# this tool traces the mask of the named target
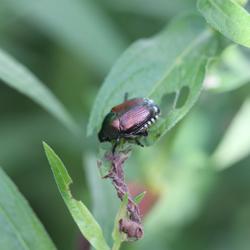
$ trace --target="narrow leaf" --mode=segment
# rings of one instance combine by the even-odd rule
[[[233,0],[198,0],[197,5],[198,8],[209,24],[225,36],[231,40],[243,46],[250,47],[250,16],[248,12],[235,1]]]
[[[120,219],[128,217],[127,216],[127,211],[128,199],[128,195],[127,193],[124,197],[119,210],[116,216],[115,220],[114,227],[112,235],[114,242],[112,249],[113,250],[119,250],[122,243],[126,238],[126,235],[125,235],[119,231],[119,223]]]
[[[146,191],[142,192],[133,198],[133,199],[136,204],[140,204],[140,203],[143,199],[146,193]]]
[[[102,73],[107,71],[111,66],[116,58],[118,57],[125,47],[125,40],[110,18],[94,1],[88,0],[59,0],[43,0],[39,1],[27,0],[4,0],[5,3],[18,15],[27,20],[33,25],[39,28],[47,35],[54,39],[57,43],[70,51],[79,58],[93,66]]]
[[[44,228],[34,213],[25,199],[16,187],[0,167],[0,236],[0,249],[5,250],[31,250],[35,249],[40,250],[52,250],[56,249],[53,243]]]
[[[100,175],[96,160],[96,156],[92,155],[85,155],[83,158],[84,166],[84,170],[87,176],[88,185],[91,193],[92,203],[92,207],[91,211],[100,225],[103,231],[103,233],[109,245],[113,242],[111,233],[114,226],[114,219],[117,213],[119,206],[119,201],[117,198],[116,192],[110,182],[101,178]]]
[[[161,119],[151,130],[151,137],[149,142],[153,142],[161,136],[178,122],[190,109],[197,100],[201,91],[206,67],[209,59],[216,54],[217,46],[217,40],[213,32],[207,28],[202,19],[197,16],[185,16],[173,21],[169,26],[158,35],[150,39],[141,40],[132,45],[121,57],[112,69],[101,88],[97,96],[91,115],[88,126],[88,135],[99,130],[103,119],[113,106],[122,102],[125,93],[127,92],[130,98],[135,97],[150,97],[159,105],[162,111]],[[163,101],[171,94],[175,95],[170,106]],[[179,103],[184,96],[185,100]]]
[[[213,157],[218,169],[224,169],[231,166],[237,162],[250,154],[250,139],[249,135],[250,121],[250,99],[248,98],[243,105],[230,125],[214,154]]]
[[[46,155],[49,162],[57,184],[59,190],[65,203],[67,206],[72,216],[79,228],[81,232],[94,248],[98,250],[108,250],[110,249],[105,240],[103,234],[102,230],[97,222],[86,206],[80,201],[78,201],[73,198],[69,187],[72,182],[72,180],[67,171],[63,163],[60,159],[50,147],[45,143],[43,143]]]
[[[71,131],[75,133],[78,132],[78,129],[74,122],[68,113],[63,106],[59,101],[44,84],[35,77],[28,69],[18,62],[13,58],[0,49],[0,79],[9,86],[15,89],[30,98],[49,112],[54,116],[67,127]]]

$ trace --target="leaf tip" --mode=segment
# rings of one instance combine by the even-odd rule
[[[145,196],[147,192],[145,191],[142,192],[138,194],[138,195],[134,197],[134,201],[136,204],[140,204],[140,203],[143,199]]]
[[[42,143],[44,150],[47,156],[47,152],[52,150],[50,146],[44,141],[42,141]]]

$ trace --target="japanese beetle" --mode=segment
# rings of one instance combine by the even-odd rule
[[[103,121],[101,129],[98,134],[99,141],[102,142],[108,141],[111,142],[115,142],[113,148],[113,153],[118,144],[120,139],[123,138],[127,140],[133,139],[138,145],[143,146],[139,141],[139,137],[148,135],[148,128],[158,119],[160,111],[159,107],[151,100],[147,98],[133,98],[135,99],[126,100],[122,103],[112,108],[110,112],[106,115]]]

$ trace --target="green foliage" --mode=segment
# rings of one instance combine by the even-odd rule
[[[225,0],[198,0],[197,5],[199,10],[206,19],[209,24],[228,38],[233,41],[243,46],[250,47],[250,16],[246,10],[233,0],[223,1]]]
[[[135,203],[137,204],[141,204],[140,203],[143,199],[146,193],[145,191],[143,192],[142,192],[135,197],[133,198]]]
[[[127,216],[127,209],[128,201],[128,197],[127,193],[124,197],[117,214],[115,219],[114,222],[114,228],[112,234],[112,235],[114,242],[112,249],[113,250],[119,250],[122,243],[126,238],[126,235],[125,235],[119,231],[119,223],[120,219],[128,217]]]
[[[196,16],[186,16],[175,20],[162,32],[157,36],[150,39],[138,41],[134,44],[125,52],[112,69],[101,88],[97,96],[90,118],[88,126],[88,134],[95,132],[100,128],[103,118],[109,111],[112,106],[122,102],[124,93],[128,93],[130,97],[136,97],[147,96],[151,98],[162,107],[164,108],[163,97],[174,92],[177,98],[170,104],[174,107],[168,115],[164,114],[161,120],[153,128],[150,134],[151,140],[154,141],[175,125],[190,109],[196,101],[200,93],[205,72],[206,67],[209,59],[216,55],[217,47],[217,41],[213,32],[207,28],[202,19]],[[176,106],[182,93],[184,87],[188,88],[188,95],[184,104],[180,107]]]
[[[22,0],[18,1],[12,0],[2,0],[11,9],[18,14],[26,13],[25,18],[29,20],[33,25],[37,26],[49,36],[53,38],[57,43],[65,47],[75,55],[81,59],[85,60],[86,57],[89,63],[95,67],[99,72],[105,72],[112,64],[125,47],[125,41],[108,16],[90,0],[81,0],[83,1],[73,0],[69,1],[65,0],[60,0],[60,7],[57,5],[59,4],[57,0],[44,0],[37,2],[30,0]]]
[[[57,184],[59,190],[65,203],[67,206],[72,216],[79,228],[82,233],[85,237],[91,244],[94,247],[98,250],[106,250],[110,249],[107,244],[103,236],[103,233],[101,228],[85,205],[80,201],[75,200],[72,196],[69,187],[72,182],[72,180],[69,175],[65,167],[60,159],[50,147],[45,143],[43,143],[45,152],[49,162]]]
[[[250,154],[250,142],[248,134],[249,134],[250,122],[250,99],[248,98],[244,103],[240,109],[231,123],[214,154],[213,158],[216,163],[218,169],[224,169],[234,164],[238,161],[246,157]]]
[[[250,70],[249,72],[250,63],[247,57],[242,52],[239,47],[235,46],[230,46],[223,52],[218,62],[214,64],[214,65],[209,71],[206,78],[205,83],[205,87],[210,90],[217,93],[225,92],[234,90],[241,87],[245,84],[249,83],[250,77]]]
[[[250,57],[249,50],[241,46],[250,47],[250,32],[249,5],[246,0],[154,0],[95,0],[43,0],[39,1],[25,0],[0,0],[0,81],[6,84],[0,84],[0,163],[6,168],[45,226],[48,234],[18,191],[1,169],[0,172],[0,250],[23,249],[55,249],[48,233],[60,250],[80,249],[85,247],[74,221],[93,249],[108,250],[112,244],[114,250],[122,249],[133,250],[169,249],[174,250],[249,249],[249,177],[249,129]],[[122,245],[124,235],[119,233],[118,220],[125,215],[127,199],[123,201],[119,210],[119,200],[111,184],[101,178],[110,170],[110,164],[104,162],[99,175],[96,165],[98,146],[96,135],[103,118],[112,106],[122,102],[126,91],[130,97],[150,97],[161,107],[161,118],[150,128],[149,135],[142,143],[149,145],[155,142],[172,128],[170,133],[153,147],[134,148],[132,156],[126,163],[126,179],[133,194],[139,194],[133,199],[143,210],[144,237],[139,241]],[[44,147],[59,190],[74,220],[66,213],[64,204],[60,201],[40,146],[40,140],[46,140],[60,151],[66,161],[71,162],[70,172],[76,181],[71,188],[72,180],[62,162],[46,143]],[[78,137],[73,136],[44,112],[32,106],[31,102],[22,97],[20,93],[29,98],[49,112]],[[87,133],[94,135],[86,139],[62,104],[67,106],[78,120],[82,131],[88,126]],[[83,196],[91,211],[81,202],[73,198],[71,191],[75,194]],[[120,57],[117,62],[112,65],[129,43],[133,44]],[[112,66],[111,70],[102,86],[103,77]],[[107,150],[109,145],[103,145],[100,151]],[[46,85],[39,80],[46,79]],[[205,90],[199,99],[203,86]]]
[[[198,163],[189,165],[185,168],[178,168],[176,164],[169,177],[165,177],[165,181],[164,186],[161,187],[161,198],[144,222],[146,232],[143,240],[137,244],[137,250],[149,250],[154,248],[159,249],[168,249],[175,236],[187,225],[199,214],[203,203],[205,201],[213,182],[213,169],[207,166],[201,161]],[[174,165],[171,161],[168,165]],[[172,173],[172,180],[169,179]],[[163,238],[167,239],[165,241],[161,240]]]
[[[0,50],[0,79],[4,81],[7,85],[15,89],[30,98],[49,112],[65,125],[68,128],[74,133],[78,133],[78,129],[71,117],[60,102],[43,83],[42,83],[26,68],[21,64],[7,54],[2,50]]]
[[[117,213],[119,206],[119,201],[116,196],[116,192],[107,180],[102,179],[99,173],[99,169],[95,166],[97,165],[96,160],[96,155],[90,155],[88,156],[84,156],[84,161],[85,169],[87,176],[88,184],[90,189],[92,200],[92,210],[91,210],[99,224],[100,224],[103,231],[104,235],[107,240],[108,244],[111,245],[113,241],[111,233],[114,226],[114,219]]]
[[[119,13],[134,13],[138,15],[142,15],[152,17],[157,19],[161,19],[166,20],[167,17],[173,17],[183,11],[193,11],[195,10],[195,6],[196,0],[184,0],[186,1],[180,0],[171,1],[161,0],[153,0],[155,1],[147,0],[143,0],[143,5],[141,0],[125,0],[127,1],[119,0],[100,0],[98,1],[104,2],[112,9],[116,10],[114,11],[119,11]]]
[[[30,250],[34,249],[41,250],[52,250],[56,249],[53,243],[46,232],[44,228],[34,213],[25,199],[20,193],[16,187],[0,167],[0,236],[0,249],[13,250],[19,249],[22,250]]]

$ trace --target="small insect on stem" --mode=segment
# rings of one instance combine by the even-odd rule
[[[148,131],[149,127],[153,125],[159,117],[160,112],[160,108],[155,104],[153,100],[146,98],[139,98],[127,99],[129,94],[125,93],[125,101],[118,105],[113,107],[110,112],[106,115],[103,121],[101,129],[98,134],[99,141],[104,142],[108,141],[114,144],[113,145],[112,152],[115,153],[116,148],[119,144],[122,138],[126,141],[134,141],[138,145],[143,147],[144,146],[139,140],[140,137],[144,136],[144,137],[148,136]]]

